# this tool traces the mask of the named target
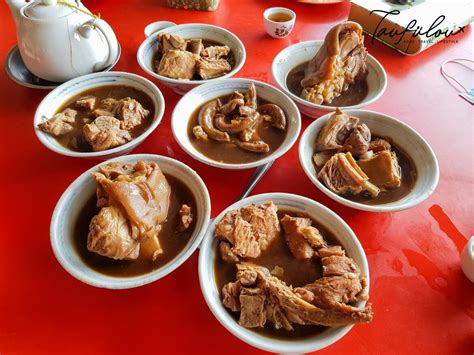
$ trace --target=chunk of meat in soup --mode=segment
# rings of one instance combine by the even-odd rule
[[[71,109],[67,109],[63,112],[55,114],[52,118],[39,124],[39,128],[43,131],[50,134],[55,137],[58,137],[67,134],[75,129],[75,118],[77,114],[77,111]]]
[[[192,79],[195,73],[196,67],[196,63],[199,58],[194,54],[190,52],[179,50],[168,50],[162,57],[158,67],[158,74],[171,78],[176,79],[188,80]]]
[[[345,141],[349,136],[354,128],[358,125],[359,121],[358,117],[349,116],[338,108],[330,117],[321,130],[316,141],[316,151],[334,150],[341,149]]]
[[[357,161],[357,165],[363,170],[373,184],[380,188],[393,188],[401,186],[401,169],[398,164],[398,160],[395,152],[391,152],[387,150],[383,150],[372,157],[368,159],[361,159]]]
[[[85,139],[92,147],[93,151],[100,151],[105,150],[122,145],[130,141],[132,138],[129,132],[120,128],[121,122],[117,118],[106,116],[99,116],[92,123],[86,124],[83,128],[83,134]]]
[[[128,97],[118,101],[114,111],[121,122],[120,123],[121,129],[127,130],[131,130],[138,126],[142,124],[143,120],[147,118],[150,113],[148,110],[144,109],[142,105],[136,100]]]
[[[200,58],[196,63],[197,72],[201,77],[202,79],[206,80],[218,77],[223,75],[231,71],[232,69],[229,63],[226,59],[216,59]]]
[[[192,222],[194,217],[190,206],[183,204],[178,212],[179,216],[179,221],[178,230],[182,232],[183,231],[187,230],[190,226]]]
[[[371,140],[371,133],[368,127],[363,123],[357,125],[352,131],[349,136],[345,141],[342,150],[349,152],[353,155],[358,156],[365,154],[369,148],[369,144]]]

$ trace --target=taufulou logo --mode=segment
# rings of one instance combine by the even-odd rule
[[[384,11],[386,10],[373,10],[369,13],[382,13],[382,18],[377,25],[372,35],[372,43],[376,37],[378,38],[384,35],[388,35],[390,37],[398,38],[397,42],[393,44],[397,45],[403,41],[408,43],[406,49],[407,51],[414,38],[418,36],[425,36],[426,40],[424,41],[432,41],[442,35],[446,38],[460,32],[464,32],[464,26],[457,26],[457,28],[447,27],[441,27],[446,18],[444,15],[438,16],[429,27],[428,30],[419,25],[416,19],[411,20],[404,29],[400,31],[395,28],[390,29],[382,26],[382,22],[388,17],[392,15],[396,16],[400,14],[400,10]],[[405,38],[405,36],[411,34],[411,37]]]

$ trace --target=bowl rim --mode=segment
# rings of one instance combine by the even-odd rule
[[[286,199],[306,204],[319,209],[333,218],[346,230],[355,249],[359,255],[362,262],[359,266],[366,278],[367,284],[366,292],[369,293],[370,289],[370,276],[368,260],[365,251],[356,235],[349,225],[337,214],[333,211],[319,202],[303,196],[289,193],[279,192],[271,192],[251,196],[233,203],[227,207],[216,217],[210,222],[207,230],[200,247],[198,266],[199,279],[201,291],[206,302],[213,315],[223,327],[227,329],[231,334],[250,345],[265,351],[284,353],[310,352],[322,349],[338,341],[352,329],[353,325],[337,327],[330,327],[336,330],[330,339],[324,340],[325,339],[312,340],[307,339],[297,340],[288,340],[276,339],[264,336],[240,326],[234,319],[228,320],[227,318],[221,317],[217,309],[225,309],[221,302],[213,303],[211,295],[215,286],[214,284],[209,284],[205,282],[205,277],[213,268],[210,255],[214,238],[212,234],[216,224],[224,215],[227,211],[238,208],[261,200],[271,201],[275,199]],[[360,302],[360,306],[365,306],[367,302],[364,300]]]
[[[296,115],[296,134],[290,140],[282,151],[275,155],[276,151],[264,158],[253,162],[248,163],[236,164],[224,163],[208,158],[204,155],[201,156],[195,153],[198,151],[195,148],[189,149],[178,138],[178,131],[176,123],[179,119],[176,113],[178,107],[188,96],[195,94],[200,90],[204,90],[218,82],[218,81],[210,82],[196,87],[191,90],[181,97],[175,106],[171,115],[171,126],[173,135],[175,140],[184,151],[194,159],[199,161],[207,165],[214,167],[231,170],[240,170],[258,167],[279,158],[288,152],[293,146],[299,137],[301,130],[301,114],[295,103],[283,92],[272,85],[258,80],[243,78],[230,78],[221,80],[225,82],[240,82],[244,84],[258,83],[267,89],[272,90],[283,96],[294,111]],[[189,122],[189,117],[186,121]],[[278,149],[284,145],[282,144]]]
[[[285,92],[289,97],[298,103],[311,109],[329,112],[335,109],[335,107],[312,103],[294,94],[286,87],[286,83],[280,81],[277,73],[278,61],[284,52],[291,52],[292,49],[299,47],[304,47],[317,44],[323,44],[325,40],[310,40],[293,44],[281,50],[275,57],[272,62],[272,75],[273,79],[281,90]],[[342,110],[357,109],[370,105],[380,98],[386,92],[388,78],[385,70],[381,63],[373,56],[369,52],[367,55],[368,59],[367,62],[371,61],[379,70],[383,75],[379,78],[381,82],[381,87],[373,98],[355,105],[349,106],[340,106]],[[285,81],[288,73],[285,73]]]
[[[134,154],[126,156],[128,162],[135,162],[140,160],[148,162],[155,162],[159,165],[163,161],[175,165],[194,178],[197,184],[193,188],[199,188],[204,197],[204,205],[202,206],[203,220],[203,224],[201,230],[197,231],[195,240],[187,245],[177,256],[161,267],[148,273],[131,277],[122,278],[101,274],[107,279],[120,279],[124,282],[111,284],[104,282],[96,282],[90,277],[79,272],[67,262],[62,254],[59,241],[65,237],[56,233],[57,225],[62,214],[64,204],[68,203],[69,199],[69,194],[79,187],[80,183],[87,178],[92,179],[91,174],[93,171],[97,171],[98,167],[111,162],[122,160],[125,157],[116,157],[99,163],[80,174],[64,191],[56,204],[52,214],[50,225],[50,246],[57,261],[71,276],[84,283],[94,287],[112,289],[126,289],[139,287],[156,281],[170,274],[182,265],[195,251],[199,246],[207,231],[210,220],[211,204],[210,196],[207,187],[202,179],[197,172],[187,165],[175,159],[161,155],[151,154]],[[87,265],[85,269],[92,270]]]
[[[85,158],[94,158],[105,157],[115,155],[132,149],[141,143],[158,127],[162,120],[165,110],[165,100],[159,88],[151,81],[139,75],[126,72],[109,71],[105,72],[94,73],[78,77],[62,84],[55,88],[43,98],[36,110],[34,115],[33,126],[34,131],[38,139],[45,147],[54,152],[65,156]],[[104,76],[115,76],[120,81],[121,77],[126,77],[135,79],[152,88],[145,93],[158,102],[158,107],[154,106],[155,116],[149,127],[142,133],[131,141],[119,146],[106,150],[94,152],[82,152],[74,151],[56,144],[51,143],[47,138],[47,134],[37,127],[42,120],[40,112],[52,96],[56,95],[57,92],[91,78],[99,78]],[[108,85],[112,83],[96,83],[86,87],[85,90]],[[51,136],[54,140],[56,138]]]
[[[376,111],[357,109],[351,109],[347,110],[342,110],[346,113],[357,117],[361,114],[371,114],[377,116],[383,120],[395,122],[404,130],[418,139],[418,140],[428,153],[430,158],[433,162],[431,178],[429,188],[412,201],[405,204],[396,204],[401,200],[395,201],[395,205],[389,206],[385,204],[370,205],[352,201],[344,198],[331,191],[319,181],[319,179],[310,171],[310,167],[305,162],[305,158],[304,149],[310,134],[319,132],[322,127],[323,121],[326,122],[333,113],[331,112],[320,117],[309,125],[305,130],[302,135],[299,143],[298,152],[300,163],[305,173],[310,180],[319,190],[332,199],[346,206],[359,210],[373,212],[395,212],[411,208],[425,201],[435,190],[439,181],[439,164],[436,156],[433,150],[426,140],[414,129],[405,123],[393,117]]]
[[[139,65],[146,73],[158,80],[180,86],[192,85],[193,86],[200,85],[220,79],[230,78],[241,70],[246,61],[246,50],[244,44],[237,35],[223,27],[204,23],[187,23],[168,27],[154,33],[146,38],[139,46],[136,57]],[[155,40],[155,34],[162,32],[166,32],[172,29],[179,28],[194,28],[192,27],[209,28],[216,29],[223,32],[235,40],[242,52],[242,59],[230,72],[218,77],[205,80],[183,80],[170,78],[161,75],[152,70],[145,62],[143,59],[143,54],[145,47]]]

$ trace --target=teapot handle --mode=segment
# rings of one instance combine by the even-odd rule
[[[119,51],[119,47],[117,39],[112,29],[108,23],[101,19],[94,20],[94,25],[101,31],[105,38],[108,44],[109,49],[109,53],[108,58],[104,64],[100,68],[96,68],[96,70],[101,70],[113,64],[117,57]]]

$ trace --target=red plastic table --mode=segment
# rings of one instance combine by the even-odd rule
[[[390,353],[471,354],[474,350],[474,287],[461,272],[459,255],[469,236],[474,234],[473,110],[440,75],[439,67],[446,58],[472,58],[473,31],[468,27],[463,34],[456,35],[457,43],[441,43],[414,57],[406,57],[383,45],[366,39],[368,49],[384,66],[388,75],[388,87],[384,96],[368,108],[399,118],[421,133],[434,149],[440,164],[441,177],[437,190],[427,201],[410,210],[393,213],[368,213],[347,208],[326,197],[308,180],[299,164],[296,145],[284,156],[278,160],[256,188],[253,194],[278,191],[301,194],[324,204],[344,218],[357,234],[368,256],[371,274],[370,298],[376,315],[372,324],[355,326],[349,334],[321,353]],[[47,92],[22,87],[10,80],[2,69],[0,75],[1,213],[0,282],[0,353],[64,352],[79,353],[117,352],[210,353],[260,353],[228,333],[211,314],[201,294],[197,270],[197,252],[176,271],[158,282],[136,289],[117,291],[93,288],[74,279],[56,261],[49,244],[49,226],[51,214],[60,195],[77,176],[98,162],[60,156],[48,150],[36,139],[32,125],[35,109]],[[247,48],[247,61],[237,77],[252,78],[272,83],[271,62],[275,55],[286,46],[303,40],[322,39],[331,26],[347,18],[350,4],[346,3],[334,5],[305,5],[287,1],[222,0],[218,12],[192,12],[167,8],[164,1],[140,1],[84,0],[92,12],[99,12],[113,27],[122,46],[122,56],[115,69],[145,75],[136,62],[136,52],[142,40],[144,25],[157,20],[169,20],[177,23],[202,22],[225,27],[240,37]],[[166,99],[166,112],[162,123],[135,152],[167,155],[185,162],[200,174],[210,190],[213,217],[231,203],[244,186],[252,171],[226,171],[212,168],[195,161],[182,151],[172,137],[170,126],[171,113],[180,96],[158,84]],[[287,39],[275,40],[265,34],[262,21],[262,10],[272,6],[288,6],[297,12],[297,22],[293,33]],[[6,4],[2,1],[0,5],[0,58],[4,58],[16,42],[15,29]],[[303,130],[312,122],[311,118],[303,117]]]

